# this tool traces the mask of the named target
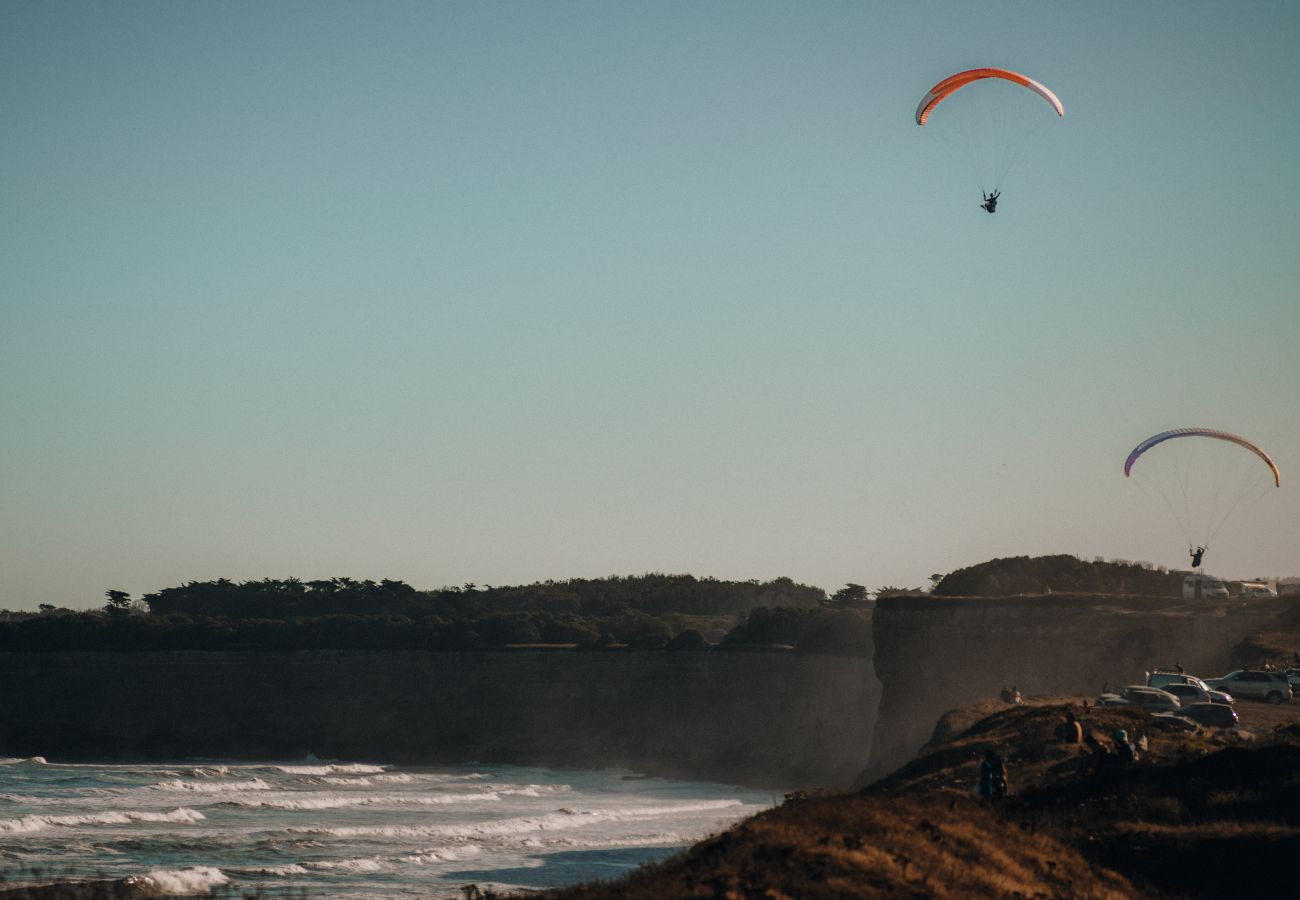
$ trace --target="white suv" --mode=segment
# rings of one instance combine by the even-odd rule
[[[1243,697],[1265,701],[1276,704],[1293,700],[1292,688],[1285,673],[1256,670],[1238,670],[1216,679],[1209,679],[1206,683],[1213,689],[1227,691],[1235,697]]]

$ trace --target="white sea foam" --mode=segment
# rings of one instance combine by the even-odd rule
[[[432,864],[450,861],[458,861],[478,856],[483,853],[483,848],[477,844],[463,843],[441,847],[424,849],[416,853],[400,857],[401,861],[414,864]]]
[[[259,778],[236,782],[188,782],[177,779],[158,783],[152,786],[156,790],[210,794],[232,792],[265,791],[273,789],[267,782]]]
[[[133,876],[129,881],[166,896],[207,894],[215,887],[219,887],[229,883],[229,878],[217,868],[201,866],[195,866],[176,870],[156,869],[143,876]]]
[[[310,794],[306,792],[294,792],[272,797],[238,797],[226,801],[227,805],[245,808],[258,808],[292,810],[320,810],[367,806],[438,806],[481,802],[500,803],[501,797],[493,792],[485,792],[454,794]]]
[[[5,803],[24,806],[44,806],[59,805],[65,801],[55,797],[50,797],[32,796],[20,794],[0,793],[0,803]]]
[[[691,837],[675,832],[659,832],[655,833],[626,835],[615,838],[602,838],[590,839],[559,836],[547,839],[542,845],[547,848],[611,849],[629,847],[671,846],[690,842]]]
[[[572,788],[567,784],[521,784],[494,783],[481,783],[475,786],[480,790],[496,792],[503,796],[521,796],[530,797],[571,792]]]
[[[195,767],[188,772],[191,777],[223,777],[228,775],[230,771],[230,767],[223,765],[208,767]]]
[[[618,771],[562,772],[530,767],[394,769],[377,765],[310,759],[285,763],[194,760],[186,764],[77,766],[14,763],[0,767],[0,852],[23,866],[74,865],[120,878],[133,872],[144,891],[156,896],[229,891],[226,875],[248,891],[298,889],[310,896],[379,900],[399,894],[455,894],[464,868],[482,869],[474,879],[482,888],[497,870],[504,880],[534,890],[550,880],[524,871],[552,852],[574,851],[575,878],[601,877],[622,848],[682,846],[767,805],[767,794],[717,786],[662,782],[624,783]],[[220,869],[181,869],[184,864],[212,866],[221,861]]]
[[[418,838],[422,837],[467,838],[490,836],[516,836],[547,831],[580,828],[594,823],[631,820],[681,815],[685,813],[715,811],[744,805],[739,800],[725,799],[682,804],[634,806],[604,809],[575,809],[563,808],[556,812],[537,816],[525,816],[493,821],[445,825],[336,826],[310,826],[290,827],[288,831],[295,833],[328,835],[338,837]]]
[[[385,773],[385,767],[376,765],[364,764],[331,764],[327,765],[280,765],[273,767],[289,775],[312,775],[316,776],[333,775],[347,775],[380,774]]]
[[[0,820],[0,833],[26,833],[42,831],[57,827],[105,826],[150,823],[194,824],[206,818],[201,812],[187,808],[177,808],[167,812],[133,811],[117,811],[65,816],[27,815],[12,819]]]
[[[0,758],[0,765],[19,765],[23,764],[42,765],[48,765],[47,761],[44,757],[38,756],[23,758]]]
[[[300,864],[294,863],[292,864],[278,865],[255,868],[242,868],[235,870],[242,875],[266,875],[283,877],[309,874],[307,869]]]
[[[360,858],[339,860],[313,861],[306,864],[314,869],[339,870],[357,873],[373,873],[383,870],[383,864],[380,857]]]
[[[344,786],[366,786],[376,784],[402,784],[413,783],[416,779],[410,774],[379,774],[378,775],[355,777],[325,777],[306,779],[312,782]]]

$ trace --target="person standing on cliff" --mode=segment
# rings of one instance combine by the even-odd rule
[[[1004,798],[1009,792],[1009,782],[1005,760],[991,748],[986,750],[985,757],[980,766],[978,785],[978,791],[981,797],[987,800],[994,800]]]
[[[1077,745],[1082,742],[1082,729],[1072,710],[1066,710],[1064,721],[1056,728],[1056,735],[1059,742]]]
[[[1111,755],[1103,744],[1090,732],[1083,740],[1084,747],[1083,766],[1086,772],[1094,776],[1099,775],[1107,766]]]

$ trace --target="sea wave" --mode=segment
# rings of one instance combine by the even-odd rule
[[[398,857],[403,862],[420,865],[463,860],[478,856],[483,853],[483,848],[477,844],[469,843],[460,843],[453,845],[424,849],[414,853]]]
[[[132,876],[125,880],[133,886],[141,887],[154,894],[164,896],[180,896],[209,894],[213,888],[223,886],[229,883],[230,879],[216,867],[196,866],[176,870],[156,869],[145,875]]]
[[[561,836],[546,839],[542,845],[548,849],[581,849],[585,850],[678,845],[689,843],[699,838],[674,832],[656,832],[638,835],[628,835],[615,838],[600,838],[590,839]]]
[[[286,774],[295,775],[312,775],[316,776],[333,775],[348,775],[381,774],[385,772],[385,766],[366,764],[328,764],[326,765],[279,765],[272,767]]]
[[[714,811],[742,806],[742,801],[731,799],[678,804],[633,806],[601,809],[562,808],[556,812],[542,815],[517,817],[494,821],[448,825],[332,826],[300,826],[287,828],[291,833],[352,837],[418,838],[423,837],[468,838],[491,836],[517,836],[546,831],[579,828],[599,822],[621,821],[679,815],[686,813]]]
[[[258,777],[247,781],[231,782],[187,782],[179,779],[161,782],[151,786],[155,790],[212,794],[231,792],[262,791],[272,790],[271,785]]]
[[[240,868],[232,870],[238,874],[244,876],[266,875],[283,877],[309,874],[308,870],[300,864],[296,863],[250,868]]]
[[[166,812],[136,811],[116,811],[64,816],[44,815],[27,815],[12,819],[0,820],[0,833],[31,833],[58,827],[106,826],[151,823],[193,824],[202,821],[206,818],[202,813],[192,809],[182,807]]]
[[[257,808],[289,810],[321,810],[371,806],[437,806],[481,802],[501,802],[501,796],[494,792],[485,792],[454,794],[381,794],[376,795],[358,794],[341,794],[309,795],[301,791],[299,796],[255,797],[239,797],[225,801],[223,805],[252,809]]]
[[[368,786],[376,784],[408,784],[416,781],[414,776],[407,774],[377,774],[379,775],[352,777],[332,777],[328,776],[302,779],[310,783],[330,784],[340,786]]]
[[[305,864],[313,869],[345,871],[355,873],[373,873],[381,871],[384,867],[383,857],[366,857],[353,859],[312,861]]]

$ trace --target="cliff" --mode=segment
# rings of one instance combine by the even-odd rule
[[[534,900],[654,900],[666,897],[796,897],[806,900],[1046,898],[1212,900],[1267,891],[1254,886],[1292,884],[1300,836],[1295,814],[1300,805],[1300,738],[1294,728],[1242,742],[1233,732],[1189,734],[1151,728],[1149,715],[1129,707],[1027,706],[1000,709],[943,740],[892,775],[857,793],[794,796],[658,864],[642,867],[614,881],[599,881],[539,894]],[[1136,765],[1108,755],[1096,756],[1097,766],[1081,766],[1080,745],[1059,741],[1054,733],[1067,709],[1078,715],[1087,733],[1106,746],[1115,730],[1142,731],[1150,740]],[[990,751],[999,754],[1009,770],[1011,794],[989,801],[972,795],[982,761]]]
[[[622,767],[659,774],[781,788],[849,785],[866,761],[879,694],[870,658],[782,652],[701,652],[514,650],[498,652],[341,651],[277,652],[0,653],[0,755],[69,759],[300,758],[311,752],[322,758],[434,764],[485,761],[549,766]]]
[[[866,780],[882,776],[911,759],[928,740],[944,711],[997,697],[1002,686],[1017,686],[1023,694],[1095,696],[1105,683],[1114,686],[1143,682],[1146,670],[1182,664],[1187,671],[1208,676],[1222,674],[1232,667],[1232,650],[1242,639],[1273,628],[1288,607],[1278,601],[1186,601],[1164,598],[1053,594],[994,598],[903,596],[880,598],[874,616],[875,668],[883,689]]]

